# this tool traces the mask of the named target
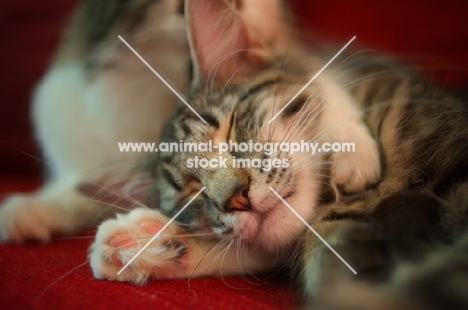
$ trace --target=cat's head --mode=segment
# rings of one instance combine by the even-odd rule
[[[191,49],[195,70],[195,81],[187,101],[206,123],[184,104],[180,106],[165,126],[162,143],[197,143],[198,150],[187,148],[183,151],[158,153],[156,173],[161,207],[166,213],[174,214],[190,200],[202,187],[206,188],[203,192],[179,218],[189,223],[196,229],[207,228],[219,236],[237,238],[269,249],[287,245],[306,228],[297,217],[275,194],[270,187],[275,191],[305,219],[310,219],[319,198],[324,173],[323,156],[282,151],[270,152],[275,143],[311,140],[320,133],[313,129],[320,118],[320,96],[314,96],[317,87],[312,85],[287,106],[275,120],[269,122],[295,96],[310,77],[311,63],[301,58],[301,49],[289,40],[287,28],[280,4],[276,1],[229,1],[208,0],[204,1],[188,1],[186,5],[191,41]],[[202,142],[209,144],[210,139],[214,146],[231,141],[232,149],[219,154],[220,149],[204,150]],[[235,148],[235,143],[247,145],[249,150]],[[213,166],[204,167],[207,162]]]

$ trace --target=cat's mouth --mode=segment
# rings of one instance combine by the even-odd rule
[[[289,237],[291,222],[294,222],[291,226],[296,226],[294,219],[290,219],[295,216],[274,193],[265,192],[265,188],[260,188],[251,186],[247,189],[233,191],[233,193],[229,199],[217,201],[214,190],[210,196],[206,195],[204,200],[203,215],[205,219],[204,221],[215,235],[221,238],[234,238],[246,243],[254,243],[265,247],[269,247],[285,243]],[[295,188],[284,188],[278,192],[284,200],[288,201],[294,196]]]

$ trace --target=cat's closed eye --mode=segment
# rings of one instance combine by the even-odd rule
[[[295,115],[302,110],[302,109],[307,102],[308,100],[309,99],[303,96],[299,96],[296,98],[284,109],[282,117],[287,118]]]

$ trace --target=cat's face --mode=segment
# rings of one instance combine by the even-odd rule
[[[265,1],[255,2],[260,7],[250,7],[254,2],[240,2],[239,8],[234,7],[238,2],[232,1],[232,7],[225,7],[228,2],[210,0],[201,2],[190,1],[186,4],[196,76],[189,102],[208,124],[204,123],[183,104],[175,113],[165,127],[161,142],[210,144],[217,146],[221,143],[261,143],[264,149],[260,151],[233,148],[220,154],[219,149],[204,150],[189,150],[158,154],[156,174],[161,208],[166,214],[175,214],[204,186],[204,191],[179,218],[197,230],[206,229],[224,238],[235,238],[271,249],[287,245],[298,237],[305,227],[297,217],[270,189],[272,188],[305,219],[310,219],[316,205],[323,180],[323,156],[303,153],[275,152],[265,152],[266,143],[309,141],[318,135],[316,123],[320,120],[320,97],[314,85],[308,88],[281,113],[273,122],[269,122],[301,88],[307,81],[309,64],[304,64],[292,57],[283,57],[278,48],[285,40],[279,36],[276,40],[271,40],[271,29],[280,26],[278,19],[279,6],[273,9],[268,1],[271,28],[258,28],[258,14]],[[214,167],[200,167],[209,161]],[[264,45],[255,39],[264,40]]]
[[[236,238],[270,248],[286,245],[297,237],[304,228],[303,224],[269,188],[274,188],[303,218],[310,219],[317,201],[322,179],[323,168],[321,156],[302,153],[274,152],[265,150],[271,143],[308,141],[318,134],[314,129],[319,119],[319,100],[313,96],[301,95],[286,108],[274,122],[267,123],[300,89],[302,79],[280,70],[267,70],[254,75],[246,85],[232,85],[199,89],[190,99],[191,106],[207,121],[206,125],[186,106],[180,107],[166,126],[163,142],[197,143],[198,148],[202,148],[202,142],[216,146],[220,143],[231,143],[231,149],[220,154],[220,148],[189,150],[160,154],[158,179],[162,209],[172,214],[188,202],[202,187],[207,187],[197,200],[181,215],[181,219],[191,224],[194,229],[207,228],[216,234],[225,238]],[[251,141],[252,149],[235,148],[235,143],[239,146],[244,142],[246,146]],[[210,160],[214,167],[201,167]],[[262,151],[255,151],[255,143],[258,149],[262,145]]]

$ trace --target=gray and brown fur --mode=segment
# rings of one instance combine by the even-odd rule
[[[421,261],[438,244],[449,244],[447,252],[441,254],[448,266],[437,265],[431,257],[426,264],[409,272],[417,276],[406,281],[408,290],[394,303],[407,302],[424,309],[422,301],[407,294],[413,290],[422,298],[427,297],[417,284],[434,278],[438,269],[453,268],[452,273],[467,272],[462,262],[450,264],[451,260],[457,261],[457,249],[461,249],[460,255],[466,259],[466,241],[461,241],[451,248],[450,244],[461,238],[468,214],[468,107],[412,72],[383,58],[368,55],[350,57],[345,63],[349,68],[335,68],[332,74],[347,92],[359,102],[364,121],[381,149],[382,176],[380,181],[357,193],[349,193],[331,188],[327,157],[315,159],[325,163],[315,169],[323,175],[322,196],[313,219],[308,220],[314,229],[338,251],[357,271],[357,277],[307,229],[296,241],[294,260],[289,266],[295,279],[301,284],[307,297],[321,291],[322,284],[351,279],[398,285],[398,276],[392,277],[399,265],[406,261]],[[221,133],[238,141],[256,140],[269,141],[271,136],[262,135],[262,129],[268,128],[267,122],[286,102],[278,102],[273,106],[264,105],[264,98],[281,94],[294,94],[325,61],[290,52],[275,55],[260,71],[246,75],[243,84],[217,81],[193,88],[188,97],[190,103],[209,124],[204,124],[185,106],[181,105],[166,124],[162,142],[198,142],[216,138]],[[282,190],[283,198],[294,197],[298,184],[294,169],[277,169],[267,172],[256,169],[195,170],[186,168],[186,159],[198,155],[209,159],[216,154],[188,153],[160,153],[151,160],[148,169],[154,174],[161,210],[170,216],[175,213],[204,185],[206,191],[183,218],[195,230],[204,230],[215,227],[222,232],[218,217],[237,188],[246,188],[260,182]],[[276,120],[297,128],[294,117],[306,112],[317,111],[309,128],[314,135],[314,123],[320,122],[320,109],[313,110],[325,100],[318,84],[313,83],[308,92],[317,94],[308,101],[302,97]],[[258,154],[235,154],[254,159]],[[461,277],[456,280],[468,286],[468,279]],[[437,292],[432,292],[432,297],[437,299]],[[462,298],[453,302],[463,304]]]
[[[54,62],[59,63],[80,60],[91,74],[97,70],[109,68],[113,65],[103,60],[101,49],[105,48],[104,53],[108,53],[113,49],[126,48],[122,42],[117,38],[120,35],[130,42],[148,16],[148,12],[151,7],[161,1],[159,0],[85,0],[80,2],[70,18],[69,25],[64,33],[63,42],[59,48],[54,58]],[[183,14],[183,0],[174,0],[180,7],[180,13]]]
[[[381,227],[386,238],[396,238],[395,243],[407,243],[400,255],[411,256],[420,250],[420,239],[427,241],[436,236],[452,240],[466,223],[468,200],[466,193],[468,188],[468,112],[466,104],[460,102],[437,87],[426,83],[424,79],[398,66],[389,66],[387,62],[379,63],[378,60],[362,59],[359,64],[362,69],[352,72],[358,82],[349,89],[362,105],[365,112],[365,120],[373,135],[380,142],[383,179],[359,195],[344,197],[345,204],[323,207],[323,215],[314,223],[319,230],[323,226],[326,234],[341,234],[345,236],[354,231],[356,222],[376,222]],[[391,261],[391,257],[385,257],[382,263],[386,264]],[[361,256],[366,258],[365,249]],[[351,225],[349,232],[346,227]]]

